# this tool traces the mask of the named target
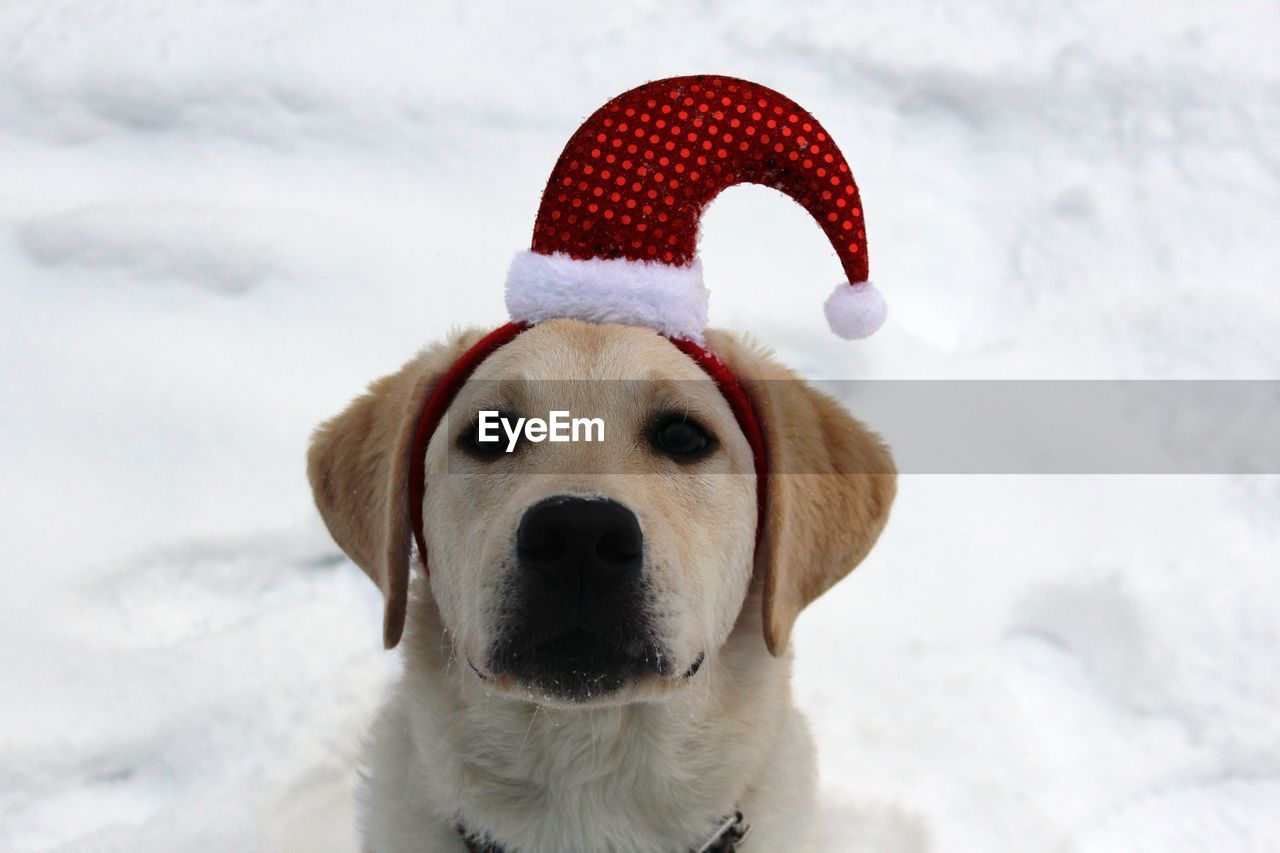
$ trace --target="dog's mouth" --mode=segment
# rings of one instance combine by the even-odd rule
[[[496,647],[490,658],[492,669],[483,669],[467,658],[468,667],[480,679],[497,687],[505,687],[527,694],[533,693],[554,701],[581,704],[614,698],[626,688],[648,678],[651,684],[668,689],[694,678],[705,661],[705,653],[699,653],[687,667],[676,669],[673,658],[654,643],[638,642],[619,645],[601,637],[586,628],[579,627],[538,642],[527,643],[505,642]]]
[[[499,643],[492,653],[489,674],[470,664],[479,677],[489,679],[490,675],[509,676],[525,688],[557,700],[579,703],[608,697],[645,676],[665,676],[673,674],[671,658],[653,641],[642,639],[615,639],[583,626],[577,626],[550,637],[509,638]]]

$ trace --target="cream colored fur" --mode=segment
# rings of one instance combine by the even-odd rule
[[[387,642],[393,645],[405,620],[404,671],[371,733],[362,799],[364,845],[369,851],[464,851],[457,824],[488,832],[511,853],[678,853],[705,841],[719,817],[741,807],[753,827],[749,851],[804,850],[816,765],[808,731],[791,698],[788,636],[798,612],[862,560],[883,527],[893,496],[892,462],[882,444],[827,397],[812,391],[760,350],[722,333],[709,332],[709,344],[746,383],[766,430],[772,466],[759,549],[756,544],[757,498],[751,453],[728,406],[697,366],[662,337],[642,329],[560,320],[540,324],[491,356],[464,387],[428,446],[424,521],[431,572],[417,575],[407,602],[400,596],[410,559],[403,473],[414,413],[441,373],[476,337],[471,333],[426,351],[319,429],[308,463],[318,505],[338,544],[387,592]],[[522,511],[544,497],[566,493],[610,497],[635,511],[646,536],[643,570],[653,589],[657,626],[680,674],[703,652],[707,659],[694,677],[652,675],[612,695],[566,704],[484,671],[485,653],[494,639],[504,579],[514,570],[511,541]],[[537,453],[485,463],[456,452],[454,441],[477,409],[516,398],[523,411],[544,413],[552,406],[607,420],[605,444],[540,445]],[[687,407],[720,438],[721,448],[691,472],[653,455],[634,436],[657,404]],[[624,380],[549,386],[540,380]]]

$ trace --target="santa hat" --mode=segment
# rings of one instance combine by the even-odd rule
[[[866,338],[883,323],[887,309],[869,280],[863,215],[858,190],[843,155],[817,120],[787,97],[757,84],[726,77],[698,76],[655,81],[620,95],[593,114],[569,140],[549,179],[535,224],[531,249],[516,256],[507,279],[507,306],[513,320],[534,323],[557,317],[648,326],[668,336],[700,342],[706,326],[708,299],[696,253],[699,224],[704,209],[720,192],[739,183],[757,183],[777,189],[799,202],[823,228],[848,276],[826,301],[826,315],[833,332],[845,338]]]
[[[862,207],[857,188],[845,159],[820,123],[793,101],[767,87],[734,78],[707,75],[656,80],[618,96],[588,118],[568,142],[549,179],[536,220],[531,248],[516,255],[508,274],[505,299],[512,321],[492,332],[465,353],[435,388],[419,420],[412,450],[409,488],[411,521],[424,564],[427,560],[422,521],[426,445],[462,384],[486,357],[535,323],[557,318],[648,327],[666,336],[717,382],[753,450],[760,495],[768,472],[764,440],[751,403],[731,372],[703,345],[709,299],[696,253],[700,215],[722,190],[744,182],[771,186],[799,202],[824,230],[844,268],[847,280],[838,284],[824,306],[829,326],[843,338],[863,338],[877,330],[887,315],[884,301],[869,280]]]

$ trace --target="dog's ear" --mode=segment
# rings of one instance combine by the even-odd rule
[[[766,645],[774,656],[783,654],[796,617],[807,605],[854,569],[870,551],[886,522],[896,490],[896,471],[889,451],[879,438],[846,412],[836,400],[811,387],[773,360],[769,353],[723,332],[708,333],[708,344],[738,378],[752,402],[764,434],[769,461],[762,530],[758,534],[755,571],[763,577],[763,620]]]
[[[397,372],[373,382],[366,393],[352,402],[342,413],[322,424],[313,435],[308,454],[308,474],[316,505],[336,544],[380,587],[385,599],[383,640],[387,649],[396,646],[403,632],[407,606],[412,540],[409,512],[408,478],[415,423],[432,391],[451,366],[481,335],[470,331],[426,349]]]

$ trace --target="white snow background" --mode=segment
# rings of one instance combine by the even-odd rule
[[[8,0],[0,17],[0,850],[353,850],[357,743],[398,661],[379,647],[379,596],[329,540],[312,506],[302,459],[311,428],[452,325],[492,326],[503,319],[501,283],[512,252],[526,247],[541,188],[562,145],[583,118],[612,95],[651,78],[704,71],[748,77],[783,91],[818,115],[844,150],[864,193],[873,272],[892,310],[885,330],[856,345],[828,335],[819,305],[841,273],[818,228],[789,200],[759,187],[730,190],[707,214],[702,245],[715,325],[752,330],[807,376],[853,378],[1280,378],[1280,6],[1272,2],[705,2],[682,4],[124,0]],[[824,818],[841,851],[1280,851],[1280,481],[1273,477],[909,477],[879,547],[855,574],[801,617],[796,690],[820,743]]]

